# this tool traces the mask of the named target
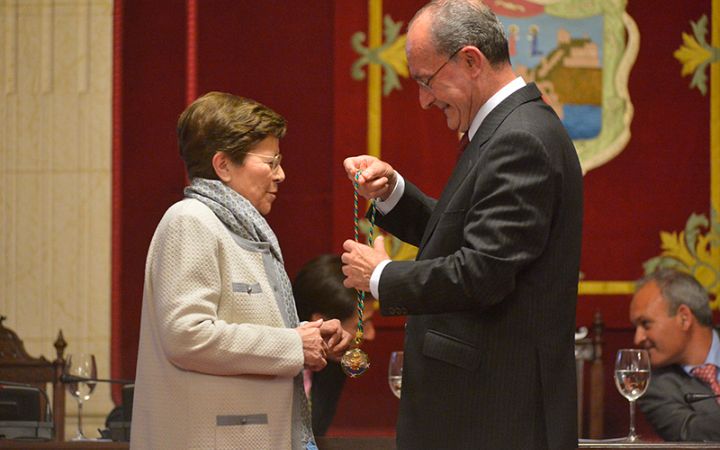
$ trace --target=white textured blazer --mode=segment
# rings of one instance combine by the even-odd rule
[[[185,199],[170,207],[157,227],[149,249],[146,265],[139,349],[132,421],[131,449],[291,449],[293,378],[302,370],[304,361],[301,338],[295,330],[286,328],[273,291],[278,287],[268,244],[245,241],[229,231],[207,206],[194,199]]]

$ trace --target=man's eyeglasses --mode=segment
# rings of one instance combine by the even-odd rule
[[[265,161],[270,167],[274,173],[280,165],[282,160],[282,154],[279,153],[271,157],[272,156],[261,154],[247,152],[246,155],[250,155],[257,156],[261,158],[273,158],[269,161]]]
[[[445,62],[430,76],[426,80],[416,79],[417,83],[423,88],[429,91],[433,89],[430,84],[434,78],[453,58],[453,57],[457,55],[463,47],[461,47],[451,54]]]

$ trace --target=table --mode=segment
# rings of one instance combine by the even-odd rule
[[[129,442],[85,441],[83,442],[73,441],[66,441],[62,442],[52,441],[11,440],[0,440],[0,449],[55,449],[60,450],[71,449],[100,450],[129,450]]]
[[[694,443],[650,442],[628,443],[604,441],[595,441],[591,442],[582,442],[578,445],[580,450],[610,450],[615,449],[648,450],[658,449],[667,450],[720,450],[720,442],[712,443]],[[130,445],[126,442],[71,442],[4,440],[0,440],[0,449],[53,449],[64,450],[69,449],[92,450],[127,450]],[[319,450],[396,450],[394,437],[317,437]]]
[[[689,450],[693,449],[698,450],[720,450],[720,442],[712,443],[703,443],[647,442],[627,443],[614,441],[594,441],[592,442],[583,442],[579,443],[579,450],[603,450],[622,449],[645,450],[659,449],[668,450]],[[395,437],[316,437],[319,450],[396,450],[395,441]]]
[[[395,441],[395,437],[315,437],[319,450],[396,450]]]
[[[693,449],[716,450],[720,450],[720,442],[640,442],[630,443],[624,442],[595,441],[591,442],[579,442],[579,449],[634,449],[638,450],[653,449],[678,450]]]

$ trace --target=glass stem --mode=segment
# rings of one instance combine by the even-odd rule
[[[82,423],[82,413],[83,403],[79,398],[78,401],[78,437],[84,437]]]
[[[629,433],[628,438],[632,441],[636,440],[637,436],[635,428],[635,403],[634,399],[629,401],[630,416],[630,420]]]

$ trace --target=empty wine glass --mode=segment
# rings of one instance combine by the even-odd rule
[[[628,399],[630,408],[630,418],[629,433],[627,437],[627,441],[633,442],[639,439],[635,429],[635,401],[644,394],[648,386],[650,379],[650,359],[647,351],[642,349],[621,349],[617,351],[615,366],[615,383],[619,393]]]
[[[401,398],[402,377],[403,359],[404,351],[393,351],[390,356],[388,372],[388,378],[390,389],[397,398]]]
[[[67,377],[67,388],[70,394],[77,399],[78,407],[78,424],[77,435],[71,440],[75,441],[89,439],[83,434],[82,423],[82,410],[83,402],[88,400],[95,388],[96,383],[81,381],[76,378],[82,378],[97,379],[97,371],[95,358],[93,354],[79,353],[73,355],[69,355],[67,361],[64,372]]]

